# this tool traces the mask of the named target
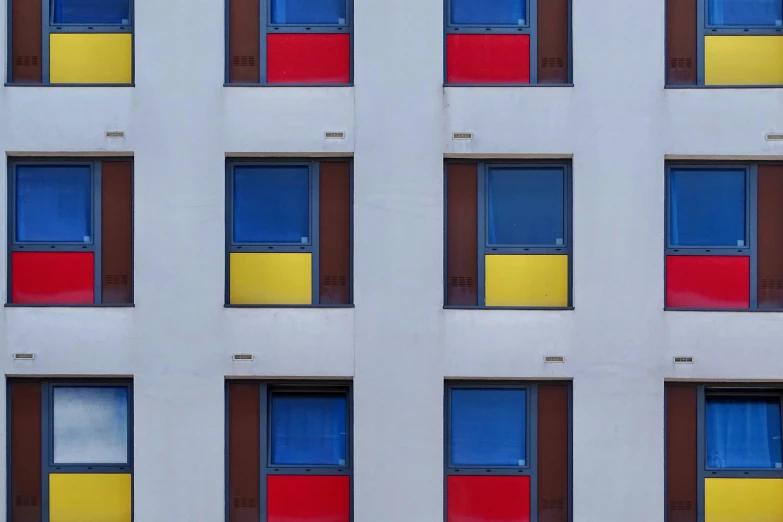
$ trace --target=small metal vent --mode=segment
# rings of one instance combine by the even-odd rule
[[[473,138],[473,133],[469,132],[456,132],[452,133],[452,139],[455,140],[472,140]]]
[[[327,139],[344,139],[345,137],[345,133],[341,131],[331,131],[329,132],[325,132],[324,134],[324,138]]]
[[[470,276],[455,276],[450,278],[450,286],[453,288],[474,288],[474,278]]]
[[[20,507],[38,507],[38,500],[37,496],[33,495],[15,495],[14,502],[15,506]]]
[[[252,361],[255,357],[251,354],[235,354],[233,355],[232,356],[232,360],[235,361]]]
[[[236,55],[232,57],[232,65],[235,67],[255,67],[256,63],[256,57],[252,55]]]
[[[561,498],[553,499],[547,499],[542,499],[541,508],[543,510],[564,510],[566,505],[565,500]]]
[[[107,131],[104,135],[108,138],[124,138],[125,136],[125,132],[123,131]]]
[[[333,276],[326,275],[324,278],[324,284],[327,286],[342,286],[342,287],[346,286],[346,277],[341,275],[342,276]]]
[[[255,508],[257,505],[257,499],[254,497],[235,497],[233,500],[233,504],[234,508]]]
[[[765,139],[768,141],[783,141],[783,134],[779,134],[771,133],[770,134],[766,134]]]
[[[542,68],[564,68],[564,61],[562,57],[543,57],[541,60],[541,64]]]
[[[783,290],[783,279],[761,279],[761,290]]]
[[[682,56],[678,58],[670,58],[669,63],[670,68],[675,69],[693,69],[693,59],[690,57],[683,58]]]
[[[693,502],[689,500],[685,501],[681,500],[672,500],[670,503],[670,511],[693,511]]]
[[[547,363],[563,363],[566,361],[565,360],[564,356],[545,356],[544,358],[544,362]]]
[[[18,55],[15,57],[16,65],[26,67],[32,66],[37,67],[39,63],[39,57],[34,55]]]
[[[693,357],[691,356],[674,356],[673,360],[675,364],[692,364],[693,362]]]
[[[35,358],[35,354],[33,353],[14,353],[13,355],[13,359],[16,360],[34,360]]]
[[[124,285],[124,286],[128,285],[128,276],[124,274],[120,275],[116,274],[105,274],[104,277],[104,283],[107,285]]]

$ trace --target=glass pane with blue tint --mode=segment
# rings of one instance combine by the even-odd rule
[[[346,399],[345,395],[272,394],[271,403],[271,447],[272,465],[329,465],[342,466],[346,465],[347,444],[347,428]]]
[[[57,24],[92,24],[125,25],[130,24],[130,0],[53,0],[53,21]]]
[[[60,464],[71,463],[95,464],[104,463],[128,463],[128,387],[55,387],[53,393],[53,437],[54,463]]]
[[[321,24],[346,25],[346,0],[271,0],[271,16],[272,24]]]
[[[536,169],[506,168],[490,168],[487,175],[487,244],[492,245],[512,245],[557,246],[565,244],[565,206],[564,202],[565,176],[563,170],[558,168]]]
[[[16,242],[64,242],[91,243],[91,166],[35,166],[21,165],[16,167]]]
[[[513,26],[526,25],[526,0],[450,0],[450,23],[456,25],[509,25]]]
[[[783,26],[783,0],[708,0],[707,8],[708,24],[715,26]]]
[[[451,464],[455,466],[467,465],[488,466],[526,466],[526,389],[452,389],[451,394]]]
[[[233,221],[233,242],[238,243],[263,243],[306,244],[310,242],[309,231],[309,168],[305,166],[238,166],[234,168]]]
[[[781,412],[780,399],[776,397],[707,397],[705,418],[707,442],[707,468],[783,468],[783,459],[781,455]]]
[[[716,247],[746,247],[746,183],[744,170],[677,169],[671,171],[670,182],[669,242],[671,246]]]

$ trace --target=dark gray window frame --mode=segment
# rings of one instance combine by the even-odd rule
[[[233,158],[226,161],[226,212],[225,279],[224,306],[230,308],[353,308],[353,304],[321,304],[319,283],[320,277],[320,261],[319,257],[320,239],[320,163],[330,158],[275,159],[263,160],[255,159]],[[282,166],[306,166],[309,170],[309,217],[310,235],[308,244],[253,243],[234,243],[233,238],[233,221],[234,169],[237,166],[267,167]],[[311,253],[311,277],[312,305],[230,304],[230,253]],[[350,211],[350,281],[350,301],[353,302],[353,161],[348,158],[333,158],[337,160],[343,160],[349,163],[350,193],[349,197]]]
[[[118,304],[102,302],[102,207],[101,172],[102,162],[112,158],[51,158],[47,157],[37,158],[29,158],[9,159],[8,163],[7,236],[8,240],[7,257],[7,286],[6,307],[133,307],[133,303]],[[92,178],[91,193],[91,243],[43,242],[16,242],[16,167],[25,165],[44,166],[90,166]],[[21,304],[12,302],[12,267],[11,252],[93,252],[94,288],[94,302],[87,304]]]
[[[717,162],[713,163],[675,162],[667,162],[665,169],[665,198],[664,273],[664,294],[667,280],[666,257],[678,255],[683,256],[738,256],[749,257],[750,271],[750,305],[748,309],[722,308],[675,308],[666,306],[664,301],[664,310],[668,311],[753,312],[765,313],[770,312],[783,312],[783,309],[758,309],[758,243],[757,239],[758,231],[758,166],[760,162]],[[670,183],[672,170],[690,170],[704,169],[713,170],[744,170],[746,179],[745,204],[745,217],[746,245],[742,247],[703,247],[673,246],[669,244],[670,234],[670,208],[671,202]]]
[[[354,87],[354,0],[346,0],[346,24],[273,24],[271,16],[271,0],[261,0],[260,17],[259,60],[259,83],[235,82],[230,82],[229,77],[230,62],[229,49],[230,28],[229,23],[229,0],[224,0],[225,18],[224,26],[225,34],[225,44],[224,87]],[[338,83],[276,83],[270,84],[267,80],[267,34],[349,34],[349,80],[348,84]]]
[[[477,229],[478,246],[477,251],[477,306],[453,305],[444,305],[445,309],[528,310],[570,310],[574,309],[573,300],[573,235],[572,231],[573,201],[573,185],[572,168],[570,162],[489,160],[481,161],[447,160],[444,169],[444,199],[447,192],[448,175],[447,170],[449,164],[467,163],[477,166],[477,214],[478,218]],[[560,246],[491,245],[486,242],[488,222],[487,209],[487,172],[491,168],[537,169],[542,168],[562,168],[564,177],[564,226],[565,232],[564,245]],[[537,254],[554,255],[568,255],[568,306],[562,307],[501,307],[485,305],[485,255],[508,254],[533,255]],[[448,295],[447,256],[448,249],[446,227],[448,226],[446,212],[448,206],[444,204],[444,232],[443,293],[445,303]]]
[[[134,478],[134,444],[133,381],[126,379],[108,380],[11,378],[5,382],[8,388],[8,381],[41,383],[41,391],[42,469],[41,514],[42,522],[49,522],[49,482],[48,477],[50,473],[81,474],[129,474],[131,478],[131,520],[133,520],[135,479]],[[128,462],[123,464],[110,463],[84,464],[55,464],[53,460],[53,390],[57,387],[126,387],[128,401],[127,440]],[[11,417],[10,394],[6,396],[6,425],[10,427]],[[9,471],[12,455],[10,449],[10,437],[6,439],[6,454]],[[12,493],[10,475],[7,485],[7,499]],[[8,510],[12,504],[9,500]]]

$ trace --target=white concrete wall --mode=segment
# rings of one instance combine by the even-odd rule
[[[136,0],[136,88],[0,88],[0,150],[12,153],[133,153],[136,173],[135,309],[5,308],[0,315],[0,370],[7,375],[128,375],[135,380],[135,520],[142,522],[216,522],[224,519],[223,381],[226,376],[353,377],[355,384],[355,522],[440,522],[442,518],[442,394],[444,377],[574,378],[574,522],[659,522],[663,516],[663,382],[665,378],[764,379],[781,378],[783,322],[777,313],[663,313],[663,162],[666,155],[783,157],[783,145],[763,141],[766,132],[783,130],[780,90],[664,90],[664,0],[574,0],[574,88],[442,88],[441,0],[355,0],[355,88],[223,88],[223,2],[216,0]],[[449,154],[559,155],[574,158],[574,312],[444,311],[442,307],[443,156]],[[224,157],[239,154],[342,154],[355,156],[355,310],[224,309]],[[673,355],[692,355],[696,363],[680,369],[671,365]],[[0,227],[0,273],[6,274],[5,227]],[[474,131],[472,142],[451,143],[450,132]],[[253,363],[230,363],[230,353],[254,352]],[[566,355],[566,364],[544,367],[544,354]],[[13,352],[36,352],[34,362],[11,362]],[[346,140],[323,140],[323,132],[346,131]],[[107,130],[125,130],[125,140],[106,140]],[[5,216],[5,184],[0,182],[0,216]],[[1,38],[0,56],[6,57],[6,38]],[[0,415],[0,436],[5,437],[4,415]],[[0,9],[0,28],[5,27],[5,9]]]

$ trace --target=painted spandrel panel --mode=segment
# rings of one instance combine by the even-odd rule
[[[485,255],[485,306],[550,307],[568,307],[568,255],[497,255]]]
[[[130,84],[132,80],[132,35],[128,33],[92,34],[70,33],[52,33],[50,37],[50,83],[55,84]]]
[[[269,84],[348,84],[350,80],[350,55],[351,43],[349,34],[267,34],[267,80]]]
[[[11,253],[11,302],[17,304],[94,304],[95,287],[94,268],[94,254],[90,252],[28,252],[19,251]]]
[[[295,394],[273,394],[271,402],[272,421],[271,442],[272,465],[325,465],[346,466],[347,443],[346,400],[345,396],[319,396]]]
[[[53,394],[53,438],[54,460],[55,464],[78,463],[128,463],[128,389],[124,387],[55,387]]]
[[[131,522],[131,512],[132,480],[130,474],[93,474],[89,473],[67,474],[54,473],[49,475],[49,522]]]
[[[706,36],[704,52],[705,68],[705,85],[783,85],[783,36]]]
[[[666,306],[670,308],[748,308],[750,304],[750,269],[749,258],[744,256],[666,256]]]
[[[448,34],[447,39],[447,84],[530,84],[530,35],[500,34],[494,35],[472,34]]]
[[[749,478],[706,478],[704,492],[705,502],[705,511],[704,522],[780,522],[783,518],[783,479]]]
[[[447,477],[447,522],[530,522],[530,476],[458,476],[452,475]]]
[[[346,476],[269,475],[267,479],[267,522],[350,522],[350,477]]]
[[[312,253],[230,253],[230,304],[279,305],[312,305]]]

